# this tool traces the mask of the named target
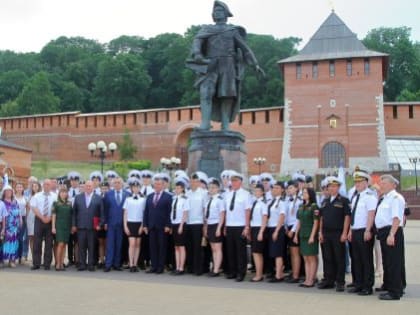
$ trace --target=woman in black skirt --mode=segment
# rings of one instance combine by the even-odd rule
[[[139,193],[140,189],[140,181],[136,178],[130,178],[128,182],[133,196],[126,198],[123,206],[124,212],[124,231],[128,237],[129,243],[129,249],[128,251],[130,272],[138,272],[137,263],[140,252],[141,239],[142,229],[143,229],[142,225],[144,209],[145,209],[146,199]]]
[[[210,277],[215,277],[219,275],[223,257],[222,245],[223,237],[222,232],[225,219],[225,209],[224,205],[223,198],[219,193],[220,188],[220,184],[218,180],[212,179],[209,184],[209,199],[206,205],[205,214],[205,218],[204,235],[208,238],[211,248],[212,252],[213,266],[213,270],[209,274]]]
[[[284,264],[283,259],[285,248],[285,230],[284,226],[285,220],[285,206],[284,195],[284,184],[281,182],[277,182],[273,185],[272,192],[273,199],[268,205],[267,209],[268,215],[268,229],[269,251],[269,256],[275,259],[275,276],[268,281],[270,282],[280,282],[284,281]]]
[[[264,262],[263,257],[264,249],[266,241],[265,234],[265,230],[267,225],[268,217],[267,206],[265,202],[264,191],[264,186],[261,184],[257,184],[254,190],[255,199],[252,205],[250,218],[251,232],[251,248],[254,261],[255,265],[256,272],[255,276],[249,281],[254,282],[258,282],[263,280],[263,270]]]
[[[185,180],[181,179],[177,179],[175,189],[175,194],[173,197],[171,213],[172,233],[173,238],[174,242],[176,267],[172,272],[173,275],[180,275],[184,274],[184,268],[186,259],[185,236],[185,231],[184,226],[186,222],[188,217],[189,205],[188,200],[185,194],[185,189],[187,184]]]

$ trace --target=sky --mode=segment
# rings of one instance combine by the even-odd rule
[[[62,36],[80,36],[106,43],[122,35],[134,35],[150,38],[162,33],[173,32],[183,34],[191,25],[212,24],[211,13],[214,0],[70,0],[0,0],[0,50],[11,50],[17,52],[38,52],[50,41]],[[277,39],[292,36],[301,38],[304,46],[333,9],[347,25],[362,40],[369,30],[383,26],[390,27],[408,26],[412,29],[411,40],[420,42],[420,0],[242,0],[225,0],[235,17],[229,19],[229,23],[244,26],[249,33],[274,35]]]

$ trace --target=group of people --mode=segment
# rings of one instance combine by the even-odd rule
[[[226,278],[242,282],[250,269],[255,272],[249,280],[254,283],[262,281],[295,283],[304,288],[334,289],[338,292],[345,291],[346,248],[350,248],[352,283],[347,286],[349,292],[362,295],[372,295],[375,277],[374,256],[375,239],[379,239],[382,262],[377,260],[377,267],[383,266],[383,284],[375,291],[385,291],[378,297],[383,300],[398,300],[403,296],[405,284],[404,237],[403,233],[405,200],[396,190],[398,182],[392,175],[383,175],[375,191],[368,171],[357,167],[353,174],[354,186],[348,193],[349,199],[339,192],[341,183],[337,177],[329,176],[321,182],[321,192],[317,195],[313,187],[312,177],[297,173],[288,182],[276,181],[270,173],[250,176],[247,190],[244,175],[232,170],[224,170],[219,178],[211,178],[199,171],[189,175],[181,170],[176,171],[172,180],[167,173],[154,174],[150,171],[131,171],[126,182],[113,171],[107,171],[105,180],[100,172],[93,172],[85,183],[78,172],[69,172],[66,182],[60,183],[53,179],[46,179],[41,184],[33,177],[29,178],[27,190],[20,182],[13,187],[4,184],[0,205],[1,238],[0,263],[4,261],[11,267],[16,267],[17,261],[27,260],[30,247],[32,254],[32,271],[42,268],[49,270],[54,256],[55,270],[63,271],[74,263],[79,271],[101,269],[105,272],[127,268],[132,272],[149,267],[146,272],[160,274],[168,270],[174,277],[188,273],[217,277],[223,272]],[[321,248],[323,264],[323,278],[319,282],[317,277],[319,248]]]

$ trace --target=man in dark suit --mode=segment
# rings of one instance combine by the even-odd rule
[[[75,234],[76,231],[79,245],[79,266],[78,270],[82,271],[86,270],[86,251],[88,251],[88,271],[95,271],[94,264],[94,258],[96,239],[96,232],[99,228],[99,221],[103,222],[103,214],[104,214],[102,198],[98,195],[93,193],[93,182],[88,180],[85,184],[84,193],[76,195],[73,205],[72,229]]]
[[[106,193],[103,200],[104,204],[105,218],[105,228],[107,231],[107,240],[105,266],[104,272],[109,272],[112,267],[116,270],[121,271],[121,252],[123,237],[123,207],[125,200],[129,195],[128,191],[123,190],[123,183],[122,178],[118,177],[113,179],[113,186],[114,188]]]
[[[164,191],[164,183],[162,178],[157,175],[154,179],[154,186],[155,192],[151,194],[147,197],[143,221],[145,232],[149,235],[149,239],[151,260],[151,268],[147,273],[155,273],[159,274],[163,272],[166,259],[167,245],[167,238],[170,231],[171,222],[170,219],[172,197],[169,193]]]

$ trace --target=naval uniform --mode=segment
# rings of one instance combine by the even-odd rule
[[[229,270],[229,278],[236,278],[241,281],[245,276],[247,268],[247,253],[246,249],[247,239],[242,235],[243,231],[247,224],[246,219],[248,211],[250,211],[252,204],[251,194],[241,187],[240,189],[231,191],[227,193],[225,198],[226,220],[226,237],[227,259]]]
[[[183,220],[184,213],[189,211],[189,204],[188,199],[184,194],[178,195],[173,196],[171,212],[172,235],[173,236],[174,246],[185,246],[186,242],[186,234],[185,227],[184,225],[181,235],[178,231],[181,224],[185,225],[185,222],[182,223],[182,218]]]
[[[402,195],[393,190],[386,194],[379,200],[375,219],[375,223],[377,230],[377,236],[380,241],[383,261],[384,277],[384,287],[393,298],[398,299],[402,296],[403,290],[404,254],[403,214],[404,216],[405,201]],[[398,218],[400,222],[394,237],[395,239],[395,246],[389,246],[386,241],[391,230],[392,224],[394,218]]]
[[[141,226],[143,221],[143,217],[146,201],[144,197],[137,195],[127,197],[124,203],[123,208],[127,213],[127,226],[130,233],[129,237],[140,238],[139,230]]]
[[[263,224],[264,216],[268,216],[268,209],[263,197],[262,197],[253,201],[251,209],[250,221],[251,231],[251,247],[252,253],[256,253],[263,254],[266,242],[266,232],[263,233],[263,238],[260,242],[258,239],[258,236]]]
[[[345,283],[345,243],[340,240],[343,230],[344,222],[346,217],[351,215],[350,207],[348,199],[338,194],[337,196],[325,199],[320,210],[320,216],[322,220],[322,226],[323,242],[321,246],[323,252],[324,266],[324,277],[326,286],[333,286],[335,281],[338,286],[343,286]]]
[[[361,192],[356,191],[351,203],[351,230],[352,238],[351,242],[352,252],[352,271],[354,275],[353,282],[356,290],[365,290],[370,293],[374,284],[374,271],[373,256],[374,236],[368,241],[364,241],[364,236],[367,226],[369,213],[376,210],[377,199],[367,187],[366,189]],[[372,233],[371,229],[369,232]]]
[[[221,213],[226,211],[225,209],[223,197],[218,194],[210,197],[207,203],[206,208],[205,215],[207,226],[207,231],[208,239],[210,243],[220,243],[223,241],[223,237],[221,234],[218,238],[216,235],[217,228],[220,223],[220,219]]]
[[[186,242],[187,255],[186,259],[188,271],[200,276],[203,272],[203,264],[204,254],[202,246],[204,215],[204,211],[207,200],[207,191],[200,187],[195,190],[190,190],[187,194],[189,202],[189,210],[186,228],[186,232],[187,244]]]

